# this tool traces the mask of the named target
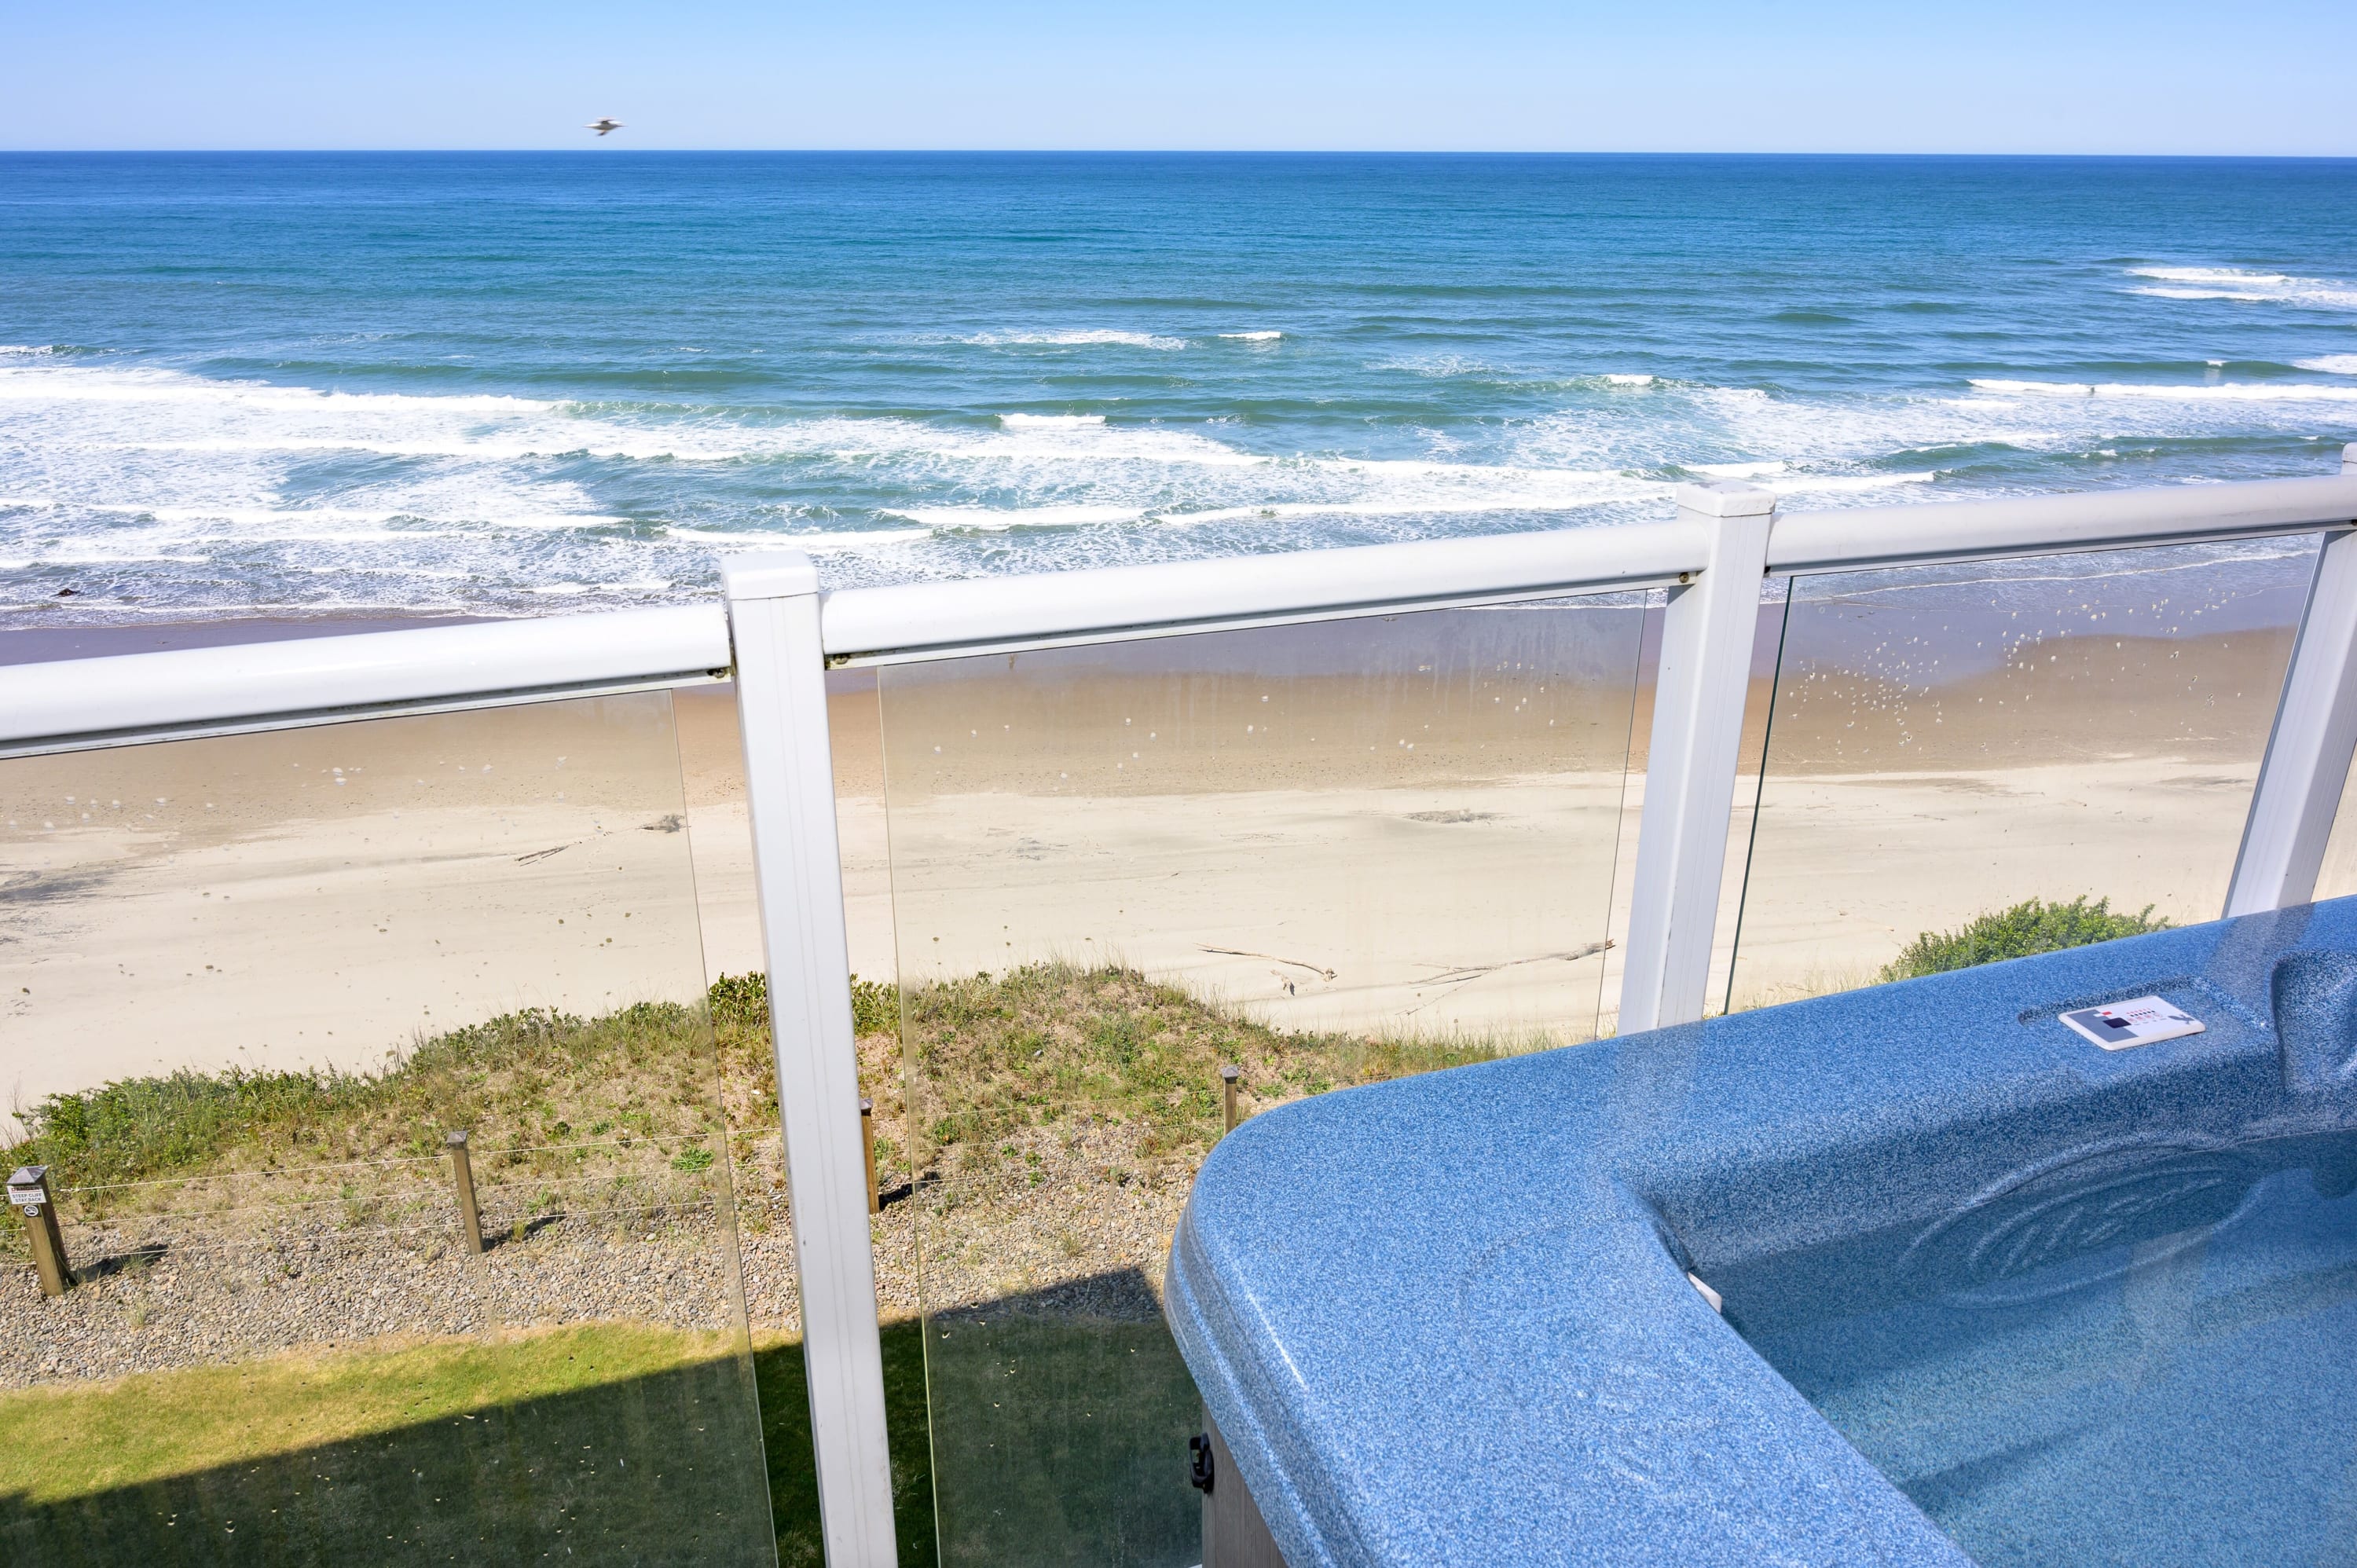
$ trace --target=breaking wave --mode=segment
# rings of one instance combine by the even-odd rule
[[[2153,281],[2133,292],[2163,298],[2282,304],[2309,308],[2357,311],[2357,285],[2344,281],[2225,267],[2181,267],[2152,266],[2129,269],[2129,275]]]
[[[831,582],[866,582],[1620,521],[1661,515],[1671,486],[1699,474],[1751,479],[1803,506],[1847,505],[1955,487],[2008,454],[2113,456],[2121,444],[2319,431],[2357,398],[2357,385],[2276,382],[2185,385],[1977,378],[1967,393],[1804,394],[1623,371],[1514,385],[1544,406],[1451,431],[1377,426],[1353,418],[1306,451],[1302,426],[1213,415],[1151,420],[1100,410],[793,414],[759,401],[597,401],[492,393],[324,390],[12,349],[0,360],[0,611],[48,602],[64,585],[113,614],[520,607],[554,598],[630,604],[707,591],[718,555],[789,543],[825,556]],[[1445,377],[1467,366],[1426,360],[1418,369]],[[2334,357],[2301,368],[2348,375]]]

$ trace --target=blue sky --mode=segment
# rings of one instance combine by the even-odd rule
[[[1466,0],[1447,6],[1308,0],[1190,0],[1157,6],[1089,2],[828,5],[712,0],[678,4],[338,4],[244,0],[0,0],[0,148],[535,148],[595,145],[581,123],[605,113],[630,123],[606,147],[1211,148],[2032,152],[2357,155],[2357,5],[2349,0],[1943,4],[1888,0],[1737,5],[1718,0],[1633,0],[1619,5]]]

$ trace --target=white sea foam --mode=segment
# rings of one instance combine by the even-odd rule
[[[837,582],[973,572],[980,562],[1038,569],[1266,545],[1424,537],[1544,519],[1657,515],[1671,479],[1695,471],[1750,478],[1823,505],[1934,481],[1957,447],[2088,453],[2148,438],[2315,432],[2339,423],[2356,384],[2146,388],[1992,379],[1967,395],[1802,396],[1656,377],[1642,397],[1606,395],[1628,384],[1593,376],[1557,382],[1558,413],[1378,436],[1383,456],[1284,448],[1250,422],[1110,423],[1103,414],[1015,413],[963,424],[892,415],[787,417],[770,410],[400,392],[339,394],[37,354],[0,361],[0,550],[24,572],[67,574],[91,593],[109,582],[136,585],[139,613],[219,602],[223,580],[238,583],[242,607],[457,608],[548,596],[605,602],[659,599],[706,582],[715,555],[779,543],[830,555]],[[59,585],[37,575],[34,598]]]
[[[963,506],[934,507],[896,507],[884,509],[883,515],[916,521],[933,530],[1001,532],[1020,528],[1068,528],[1135,521],[1146,513],[1143,507],[1076,504],[1000,509]]]
[[[1512,373],[1488,362],[1452,352],[1408,355],[1372,362],[1366,367],[1372,371],[1397,371],[1442,380],[1464,377],[1509,377]]]
[[[214,381],[169,371],[65,367],[0,367],[0,400],[189,403],[318,411],[430,409],[438,413],[461,412],[511,414],[544,411],[560,405],[502,394],[432,394],[349,392],[255,382]],[[47,349],[22,352],[49,354]]]
[[[667,522],[661,530],[663,539],[722,547],[724,552],[786,547],[818,552],[860,551],[933,538],[936,531],[929,527],[880,527],[806,532],[791,526],[759,525],[737,528],[700,528]]]
[[[2130,383],[2085,383],[1988,379],[1974,379],[1970,384],[1985,392],[2024,397],[2138,399],[2191,403],[2357,402],[2357,388],[2300,383],[2223,383],[2195,385]]]
[[[959,340],[970,345],[986,347],[1031,346],[1069,347],[1101,346],[1122,346],[1165,351],[1183,349],[1186,346],[1185,338],[1155,334],[1108,329],[1034,332],[988,333],[971,336]]]
[[[1658,378],[1651,373],[1607,373],[1602,379],[1607,382],[1616,386],[1637,387],[1647,387],[1655,384]]]
[[[771,533],[698,536],[724,540],[737,549],[789,547],[821,553],[860,553],[935,538],[938,531],[929,527],[899,529],[883,528],[776,534]],[[680,531],[680,537],[690,537],[685,531]]]
[[[2326,355],[2295,361],[2296,368],[2323,373],[2357,376],[2357,353]]]
[[[1261,330],[1226,332],[1217,335],[1224,339],[1250,342],[1268,342],[1281,339],[1286,336],[1281,330],[1265,329]]]
[[[1778,494],[1834,494],[1857,492],[1936,482],[1937,471],[1926,470],[1912,472],[1857,475],[1824,475],[1790,474],[1767,479],[1765,487]]]
[[[2277,273],[2219,267],[2139,267],[2129,269],[2129,275],[2154,280],[2158,286],[2139,287],[2131,292],[2166,298],[2281,304],[2310,308],[2357,309],[2357,284]]]
[[[627,526],[630,519],[591,512],[503,510],[476,507],[426,524],[414,509],[296,508],[292,509],[231,505],[144,505],[45,502],[0,502],[0,507],[23,506],[128,520],[182,540],[297,542],[415,542],[500,530],[566,532],[581,529]]]

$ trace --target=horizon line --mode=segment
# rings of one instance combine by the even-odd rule
[[[1024,147],[643,146],[616,144],[527,146],[410,147],[336,146],[91,147],[0,146],[0,156],[467,156],[568,154],[585,156],[679,156],[1110,157],[1372,157],[1427,158],[1475,157],[1673,159],[1676,158],[1916,160],[2268,162],[2357,162],[2357,153],[2148,152],[1853,150],[1418,148]]]

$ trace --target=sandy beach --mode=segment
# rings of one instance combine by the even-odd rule
[[[1049,958],[1129,963],[1280,1026],[1580,1039],[1610,1024],[1634,840],[1652,693],[1635,668],[1635,613],[1534,612],[1470,626],[1304,630],[1187,639],[1157,655],[1086,650],[834,675],[833,726],[853,966],[863,976],[969,974]],[[0,953],[10,1102],[174,1066],[370,1066],[415,1035],[528,1005],[595,1013],[632,1000],[693,997],[709,977],[760,965],[733,693],[715,688],[18,760],[0,766]],[[2187,922],[2218,910],[2287,643],[2265,631],[2211,639],[2055,639],[2040,657],[1930,688],[1789,664],[1766,789],[1757,783],[1770,682],[1756,678],[1727,865],[1714,998],[1721,997],[1742,911],[1738,1006],[1864,982],[1913,936],[2027,897],[2098,897]],[[1437,645],[1486,636],[1488,644],[1434,669]]]
[[[669,698],[654,693],[462,714],[422,716],[14,760],[0,766],[0,1014],[7,1022],[0,1089],[12,1107],[117,1077],[192,1067],[370,1067],[413,1037],[527,1006],[594,1014],[640,1000],[694,1000],[705,980]]]

